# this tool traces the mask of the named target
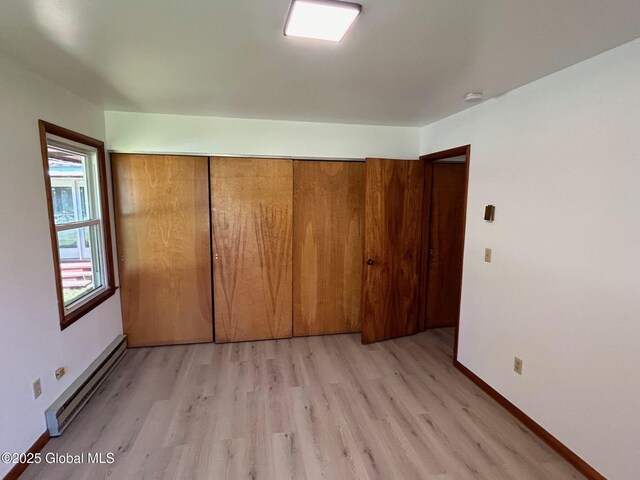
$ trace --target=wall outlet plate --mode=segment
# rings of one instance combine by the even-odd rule
[[[63,367],[59,367],[55,372],[55,376],[58,380],[64,376],[66,372],[65,368]]]
[[[42,393],[41,381],[39,377],[38,379],[37,378],[33,383],[33,391],[34,399],[37,399]]]
[[[523,364],[523,360],[518,357],[515,357],[514,360],[514,370],[517,374],[522,375]]]
[[[484,258],[485,262],[490,263],[491,263],[492,259],[492,249],[490,248],[485,248],[485,256]]]

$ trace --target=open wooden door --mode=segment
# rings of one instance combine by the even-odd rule
[[[366,159],[364,259],[365,263],[363,279],[362,312],[362,342],[367,343],[414,334],[420,330],[420,274],[424,177],[424,163],[420,161],[377,159]]]

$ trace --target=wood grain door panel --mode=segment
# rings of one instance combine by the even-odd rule
[[[433,163],[432,171],[430,211],[429,246],[426,315],[426,328],[456,326],[459,314],[461,287],[462,263],[463,258],[466,179],[466,164]]]
[[[364,266],[362,306],[362,342],[367,343],[417,333],[419,328],[420,268],[422,233],[422,207],[424,183],[424,162],[418,161],[375,159],[366,159],[365,238],[364,256],[374,264]]]
[[[202,157],[112,154],[112,162],[119,261],[120,288],[124,328],[130,346],[142,346],[208,342],[212,341],[211,261],[209,231],[208,158]]]
[[[293,162],[288,160],[212,157],[210,161],[211,183],[212,230],[214,262],[214,301],[216,342],[230,342],[292,337],[292,240],[293,198]]]
[[[296,161],[294,169],[294,331],[294,336],[360,332],[360,316],[363,260],[364,200],[365,167],[363,163],[352,162]]]

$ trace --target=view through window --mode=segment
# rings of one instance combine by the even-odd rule
[[[72,311],[107,288],[107,279],[105,275],[104,234],[101,206],[100,184],[96,148],[84,145],[51,135],[47,135],[48,174],[50,178],[52,211],[56,234],[60,276],[65,312]]]

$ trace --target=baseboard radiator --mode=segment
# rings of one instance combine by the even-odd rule
[[[51,437],[60,436],[79,412],[124,356],[126,351],[127,344],[125,335],[119,335],[106,349],[69,387],[45,412],[47,427]]]

